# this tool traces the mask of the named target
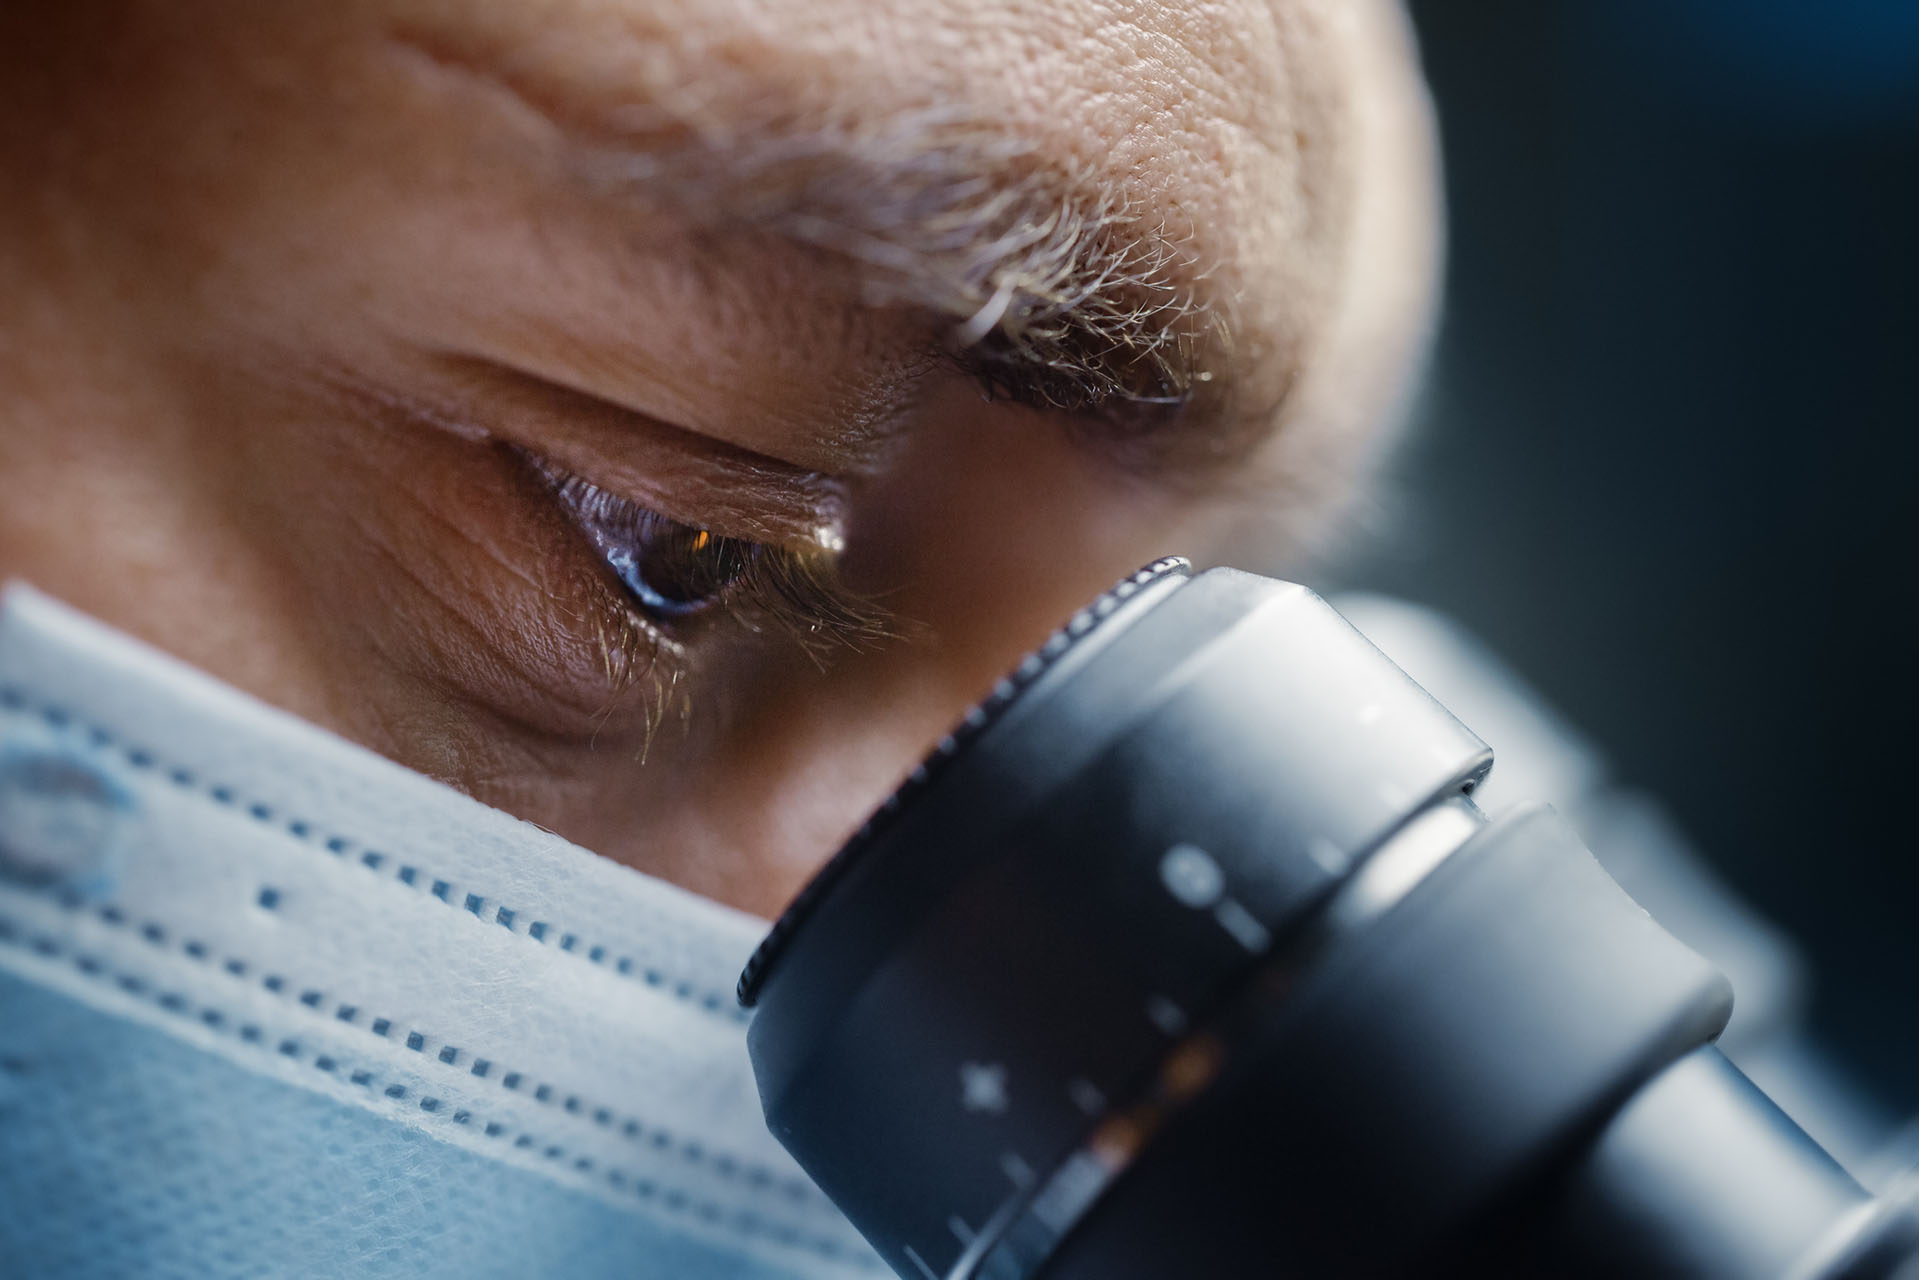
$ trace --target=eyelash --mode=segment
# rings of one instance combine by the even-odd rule
[[[789,636],[818,662],[833,648],[867,649],[893,634],[890,616],[883,607],[846,589],[838,580],[835,551],[825,546],[799,548],[726,537],[673,519],[528,455],[528,459],[569,519],[616,580],[631,621],[677,648],[683,641],[682,631],[709,622],[708,614],[718,614],[756,634],[770,629]],[[724,576],[706,597],[679,608],[655,591],[652,602],[644,598],[648,541],[691,534],[694,548],[730,566],[720,569]]]

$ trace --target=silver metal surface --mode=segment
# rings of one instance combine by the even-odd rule
[[[1388,912],[1455,851],[1487,824],[1486,816],[1469,798],[1458,795],[1437,803],[1413,817],[1368,857],[1329,902],[1324,919],[1334,937],[1355,931]]]

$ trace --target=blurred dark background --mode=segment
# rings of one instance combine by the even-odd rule
[[[1488,642],[1600,744],[1623,779],[1658,793],[1723,876],[1804,943],[1814,967],[1813,1025],[1868,1088],[1903,1113],[1919,1109],[1919,874],[1912,801],[1919,788],[1919,663],[1912,644],[1919,521],[1919,0],[1414,0],[1412,7],[1442,122],[1452,223],[1448,302],[1430,388],[1380,508],[1385,518],[1360,534],[1337,578],[1443,608]]]

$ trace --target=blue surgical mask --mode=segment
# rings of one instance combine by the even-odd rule
[[[878,1277],[882,1266],[764,1131],[731,984],[764,924],[607,861],[249,698],[27,589],[0,596],[0,1271],[21,1276],[661,1277],[665,1278]]]

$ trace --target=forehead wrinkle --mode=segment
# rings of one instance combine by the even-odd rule
[[[1232,334],[1221,255],[1204,241],[1210,231],[1159,175],[1124,174],[1049,151],[1029,131],[957,102],[892,110],[868,98],[809,108],[781,99],[762,82],[737,93],[715,87],[720,77],[691,76],[682,55],[660,52],[630,63],[620,91],[575,92],[512,61],[467,55],[411,32],[400,39],[434,60],[507,90],[566,139],[578,174],[605,196],[683,215],[712,230],[773,234],[852,267],[861,302],[872,307],[903,305],[946,320],[949,353],[993,391],[1033,405],[1095,418],[1117,406],[1142,412],[1105,415],[1128,436],[1145,437],[1168,423],[1216,422],[1230,381]]]

